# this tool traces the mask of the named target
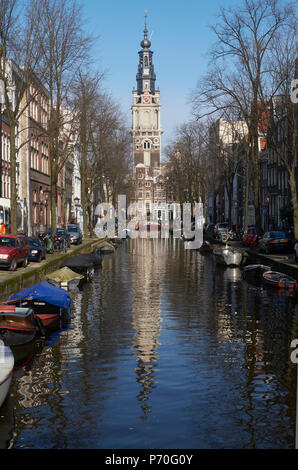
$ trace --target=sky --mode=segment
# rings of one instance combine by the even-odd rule
[[[210,25],[214,24],[221,5],[235,4],[238,0],[99,0],[82,0],[83,9],[86,19],[86,27],[88,31],[98,36],[93,51],[94,66],[99,70],[106,70],[103,87],[109,91],[119,105],[127,120],[127,125],[131,127],[131,115],[132,91],[136,84],[136,76],[139,57],[138,52],[141,48],[140,43],[143,38],[144,22],[144,10],[147,10],[147,25],[151,42],[151,49],[154,53],[153,60],[156,76],[156,87],[160,88],[161,112],[161,122],[163,130],[163,146],[175,139],[175,133],[176,127],[192,119],[190,96],[200,78],[205,73],[208,62],[208,53],[215,40],[214,34],[210,29]]]

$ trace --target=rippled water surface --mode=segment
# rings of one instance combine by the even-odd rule
[[[298,305],[293,297],[244,282],[239,268],[224,268],[215,264],[212,256],[203,256],[197,251],[185,250],[181,240],[139,239],[125,241],[114,255],[105,255],[102,268],[96,272],[95,278],[83,291],[72,294],[73,305],[70,324],[47,337],[43,345],[37,344],[34,357],[15,369],[9,397],[0,411],[0,448],[54,448],[140,449],[290,448],[295,448],[296,368],[290,361],[290,341],[298,336]]]

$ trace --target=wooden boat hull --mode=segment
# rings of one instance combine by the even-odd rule
[[[268,286],[280,289],[286,289],[295,290],[297,286],[297,284],[296,280],[285,274],[274,271],[268,271],[264,273],[263,272],[262,279],[263,283]]]
[[[24,344],[30,342],[35,338],[38,328],[33,310],[29,308],[20,308],[10,305],[2,305],[0,308],[0,338],[6,346],[11,346]]]
[[[56,327],[59,323],[60,317],[60,308],[52,305],[42,300],[30,299],[25,299],[21,301],[18,300],[10,301],[10,304],[14,304],[18,306],[22,305],[24,307],[28,307],[33,309],[37,322],[40,320],[43,328],[47,329]]]

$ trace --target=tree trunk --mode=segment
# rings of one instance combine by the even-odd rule
[[[17,232],[17,197],[16,176],[17,172],[16,171],[16,156],[15,137],[16,139],[15,132],[16,128],[14,119],[10,123],[10,195],[11,199],[10,203],[11,217],[11,225],[10,229],[11,233],[16,234]]]
[[[248,208],[249,188],[249,154],[250,150],[249,145],[246,149],[246,156],[245,163],[246,161],[245,170],[245,190],[244,209],[244,223],[243,230],[246,231],[248,226]]]
[[[295,174],[295,169],[294,167],[294,171],[291,172],[289,178],[289,182],[291,190],[291,200],[293,208],[293,222],[294,228],[293,226],[295,240],[296,239],[298,239],[298,209],[297,192]]]

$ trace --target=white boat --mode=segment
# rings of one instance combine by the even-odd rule
[[[1,340],[0,343],[0,408],[5,400],[9,390],[11,382],[12,377],[12,373],[14,365],[14,356],[9,346],[5,346]]]
[[[214,247],[213,253],[215,256],[217,263],[222,264],[226,266],[238,266],[243,265],[246,260],[247,256],[246,252],[231,246],[226,245],[224,246],[219,246],[215,248]]]

